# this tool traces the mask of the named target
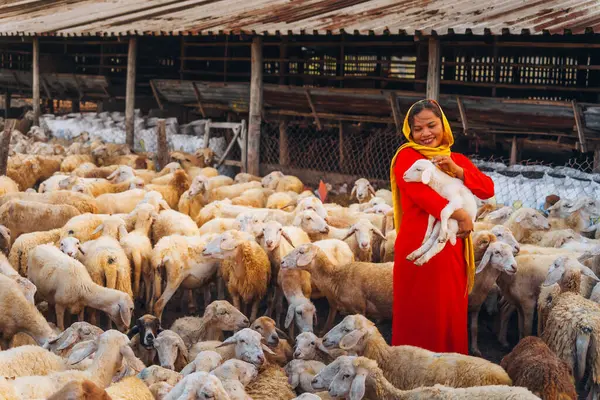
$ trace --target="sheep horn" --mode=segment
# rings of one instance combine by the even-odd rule
[[[281,235],[282,233],[282,237],[284,237],[288,243],[293,247],[291,248],[295,248],[295,247],[291,239],[288,234],[284,231],[282,229]]]

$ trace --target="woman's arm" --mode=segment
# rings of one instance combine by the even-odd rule
[[[466,156],[457,153],[453,153],[452,158],[458,166],[460,166],[463,170],[463,181],[465,185],[474,195],[483,200],[489,199],[494,196],[494,183],[492,179],[477,168]]]

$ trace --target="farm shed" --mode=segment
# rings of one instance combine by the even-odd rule
[[[453,125],[462,152],[501,151],[517,163],[522,151],[539,148],[553,156],[595,155],[595,168],[600,160],[600,3],[582,0],[526,1],[456,1],[392,2],[388,0],[300,1],[174,1],[170,0],[56,1],[0,2],[0,92],[7,97],[32,97],[36,116],[59,100],[96,102],[104,109],[126,109],[131,122],[135,107],[185,119],[208,118],[214,121],[248,121],[247,170],[256,173],[277,169],[294,172],[308,182],[326,176],[332,181],[350,181],[356,174],[386,181],[389,159],[401,141],[399,134],[404,114],[412,102],[425,96],[439,99]],[[133,122],[128,125],[128,139],[133,141]]]

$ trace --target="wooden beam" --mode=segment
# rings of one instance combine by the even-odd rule
[[[6,119],[4,127],[4,131],[0,143],[0,175],[6,175],[7,171],[7,164],[9,152],[10,141],[12,133],[17,121],[12,119]]]
[[[81,101],[83,99],[84,95],[83,89],[78,79],[76,74],[73,74],[73,76],[76,86],[79,97],[79,101]]]
[[[600,171],[600,149],[596,149],[594,152],[593,166],[593,170],[592,172],[596,173]]]
[[[339,163],[340,169],[342,172],[345,171],[345,165],[344,144],[344,136],[343,121],[339,120],[341,121],[338,121],[339,127]]]
[[[401,136],[402,138],[402,133],[403,123],[402,116],[399,110],[397,101],[397,97],[396,93],[392,92],[390,92],[389,97],[390,105],[392,112],[393,117],[396,128],[397,134]]]
[[[461,99],[460,96],[457,96],[456,99],[460,114],[461,121],[463,128],[463,132],[465,136],[468,134],[468,124],[465,110]]]
[[[438,37],[430,36],[429,39],[429,51],[428,64],[427,81],[426,96],[428,99],[439,100],[440,86],[440,64],[441,60],[440,41]]]
[[[282,165],[289,165],[289,156],[288,139],[287,126],[287,122],[285,118],[279,120],[279,163]]]
[[[202,103],[201,94],[195,82],[192,81],[192,83],[195,95],[198,105],[199,110],[201,113],[203,118],[206,118],[206,113]]]
[[[518,161],[518,148],[517,137],[513,136],[511,144],[510,163],[510,165],[515,165]]]
[[[167,139],[166,130],[166,120],[161,118],[157,122],[157,157],[159,170],[162,170],[169,162],[169,156]]]
[[[165,110],[164,109],[163,105],[160,99],[157,91],[154,84],[153,80],[150,80],[150,86],[154,97],[161,111]]]
[[[252,39],[251,54],[251,75],[250,94],[249,117],[247,152],[248,173],[255,175],[259,175],[260,146],[261,126],[262,120],[261,116],[263,108],[263,65],[262,42],[262,37],[257,36]]]
[[[32,73],[33,77],[32,84],[32,101],[34,117],[33,122],[34,125],[39,126],[39,118],[41,114],[40,95],[40,85],[39,62],[39,38],[34,36],[33,41],[33,48]]]
[[[134,145],[135,123],[135,95],[136,73],[137,37],[130,37],[129,42],[127,65],[126,96],[125,124],[126,136],[126,144],[130,146],[133,150]]]
[[[580,145],[580,151],[584,153],[587,152],[587,147],[586,143],[584,130],[584,126],[581,119],[580,109],[578,104],[576,100],[572,100],[572,107],[576,124],[577,131]]]
[[[52,95],[48,84],[44,76],[42,75],[40,79],[41,81],[42,86],[46,95],[48,99],[52,100]]]
[[[305,95],[307,99],[309,105],[312,112],[313,118],[314,118],[317,125],[318,131],[322,130],[322,126],[317,113],[311,97],[309,89],[305,89]]]
[[[9,117],[9,113],[11,101],[11,93],[7,91],[4,97],[5,104],[4,117],[6,119],[10,118]]]

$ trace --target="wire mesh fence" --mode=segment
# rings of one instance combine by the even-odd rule
[[[261,163],[281,165],[285,167],[315,171],[314,177],[317,182],[321,173],[337,173],[352,176],[352,178],[364,177],[377,182],[379,187],[389,187],[389,164],[396,150],[403,142],[395,127],[381,124],[367,124],[345,123],[340,127],[340,123],[329,123],[322,121],[322,130],[318,129],[313,120],[298,118],[283,122],[275,121],[264,123],[261,135]],[[510,166],[507,158],[495,156],[482,158],[477,154],[468,154],[475,164],[493,179],[495,184],[495,201],[500,204],[538,208],[549,194],[556,194],[562,198],[575,199],[582,196],[600,197],[600,174],[593,173],[594,165],[593,159],[584,156],[570,159],[560,165],[550,162],[533,159],[523,160],[517,164]]]

